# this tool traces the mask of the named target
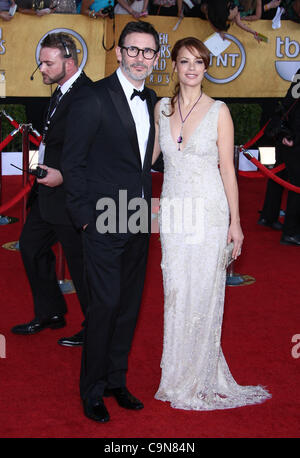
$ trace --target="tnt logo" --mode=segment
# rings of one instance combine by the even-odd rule
[[[294,59],[299,58],[300,54],[300,44],[296,41],[287,36],[283,39],[280,37],[276,37],[276,58],[287,58]],[[287,81],[293,81],[293,78],[300,66],[300,60],[293,60],[289,61],[285,60],[277,60],[275,63],[275,67],[278,74],[281,78]]]
[[[246,60],[246,55],[245,50],[241,42],[235,37],[229,34],[225,34],[225,38],[230,42],[229,48],[224,52],[217,56],[213,56],[211,53],[209,71],[205,73],[205,78],[214,83],[219,84],[225,84],[230,82],[236,79],[240,75],[243,70],[245,66]],[[221,73],[222,77],[217,76],[220,75],[220,69],[222,70]]]
[[[0,358],[6,358],[6,340],[4,336],[0,334]]]

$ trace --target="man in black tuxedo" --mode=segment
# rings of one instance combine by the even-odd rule
[[[266,130],[266,135],[271,137],[276,144],[276,164],[285,163],[286,168],[277,175],[300,188],[300,158],[299,154],[300,138],[300,67],[295,75],[286,95],[281,102],[281,108],[272,118]],[[284,224],[282,225],[277,220],[279,213],[283,188],[277,183],[270,179],[267,186],[263,210],[258,223],[269,226],[275,229],[282,229],[282,235],[280,243],[284,245],[289,245],[300,246],[300,194],[293,191],[288,191],[287,206],[286,205]]]
[[[65,326],[66,302],[59,286],[56,274],[56,259],[51,247],[58,242],[61,243],[67,262],[70,274],[84,315],[87,304],[87,289],[84,274],[81,234],[73,225],[66,210],[65,197],[65,192],[60,163],[65,136],[66,120],[71,101],[79,88],[93,83],[78,67],[76,44],[66,33],[54,33],[46,36],[41,45],[40,58],[40,69],[44,83],[48,85],[58,83],[57,88],[51,98],[45,121],[42,141],[39,150],[39,161],[40,167],[46,170],[48,175],[44,178],[36,180],[28,200],[30,209],[19,240],[21,255],[31,288],[34,302],[34,319],[28,323],[19,325],[12,328],[12,332],[17,334],[30,335],[47,328],[55,329]],[[83,344],[83,330],[69,338],[60,339],[59,344],[74,346]]]
[[[113,395],[121,407],[136,410],[143,408],[143,404],[129,392],[126,386],[126,375],[129,353],[142,297],[148,250],[151,215],[151,163],[155,132],[153,111],[156,100],[155,92],[143,86],[159,57],[159,36],[150,23],[140,21],[128,23],[121,33],[116,51],[119,67],[114,74],[95,83],[92,87],[84,88],[73,103],[69,114],[67,134],[62,163],[65,186],[67,191],[67,203],[75,225],[83,231],[84,250],[91,297],[87,314],[87,322],[82,359],[80,390],[86,416],[96,421],[104,422],[109,420],[109,414],[103,402],[103,396]],[[140,218],[134,219],[136,206],[141,209]]]
[[[285,97],[282,102],[283,108],[286,115],[289,130],[290,134],[285,136],[282,140],[282,144],[280,147],[283,160],[286,166],[288,181],[293,185],[300,187],[300,157],[299,153],[300,143],[300,67],[294,77]],[[288,191],[287,203],[282,236],[280,243],[286,245],[300,246],[300,194],[292,191]]]

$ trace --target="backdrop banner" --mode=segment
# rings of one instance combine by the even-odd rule
[[[101,20],[94,20],[79,14],[52,14],[40,17],[17,13],[14,18],[8,23],[1,21],[0,34],[0,75],[5,75],[6,91],[6,97],[49,97],[54,88],[43,84],[39,69],[34,75],[34,80],[29,79],[33,72],[37,68],[40,44],[43,38],[50,32],[65,32],[72,35],[76,43],[80,65],[92,80],[103,78],[105,73],[105,60],[106,52],[102,45],[103,32],[105,21]]]
[[[94,19],[78,14],[73,15],[53,14],[41,17],[31,16],[17,13],[9,23],[2,21],[0,29],[0,98],[5,96],[26,97],[49,96],[54,88],[44,85],[38,70],[31,81],[30,76],[37,66],[40,44],[44,36],[50,32],[65,31],[73,36],[77,45],[80,65],[92,80],[97,80],[114,71],[118,67],[115,50],[105,51],[102,41],[104,33],[105,48],[109,49],[117,41],[121,30],[128,21],[134,19],[128,15],[115,15],[115,27],[112,19]],[[218,55],[211,54],[211,62],[204,81],[204,89],[210,96],[223,98],[232,97],[246,98],[250,97],[284,97],[293,77],[300,65],[300,25],[289,21],[282,21],[279,29],[272,30],[272,21],[261,20],[250,23],[253,29],[267,37],[268,42],[257,42],[253,36],[234,25],[230,27],[226,36],[226,49]],[[194,36],[205,42],[214,33],[208,22],[197,18],[185,18],[178,24],[178,17],[149,16],[144,20],[152,23],[159,33],[161,50],[159,61],[146,84],[153,88],[159,97],[172,95],[174,85],[176,81],[176,74],[172,75],[171,50],[177,40],[186,36]]]
[[[289,21],[281,21],[281,29],[272,30],[272,21],[261,20],[250,23],[251,28],[268,38],[268,42],[257,42],[251,34],[244,31],[235,25],[230,27],[226,36],[228,46],[224,52],[217,56],[211,55],[211,64],[203,84],[205,92],[213,97],[275,97],[275,98],[284,96],[290,84],[291,79],[300,66],[300,25]],[[178,17],[149,16],[146,20],[154,25],[160,36],[161,53],[159,61],[152,74],[148,79],[147,85],[153,88],[159,97],[172,95],[173,88],[176,81],[176,73],[172,77],[171,49],[178,39],[188,36],[193,36],[205,42],[213,33],[212,29],[208,22],[197,18],[184,18],[174,32],[174,28],[178,22]],[[106,74],[110,73],[117,67],[114,50],[107,53],[106,64]],[[118,37],[121,30],[129,18],[124,17],[117,17],[115,35]],[[113,33],[111,23],[107,22],[107,42],[111,42]]]

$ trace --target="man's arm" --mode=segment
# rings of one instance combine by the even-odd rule
[[[82,228],[92,220],[94,210],[90,205],[87,190],[87,178],[86,173],[88,156],[89,150],[100,124],[100,104],[98,99],[91,87],[84,87],[75,97],[70,107],[67,121],[65,138],[63,152],[61,162],[61,167],[63,174],[64,184],[66,191],[66,203],[74,223],[76,227]]]

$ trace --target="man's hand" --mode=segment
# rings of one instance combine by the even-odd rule
[[[293,147],[294,143],[293,140],[288,140],[285,136],[282,141],[283,145],[291,147]]]
[[[55,187],[61,185],[63,182],[63,177],[61,173],[58,169],[51,168],[44,165],[39,165],[39,167],[46,170],[47,171],[47,175],[46,177],[41,179],[37,179],[37,182],[46,186],[51,187]]]

